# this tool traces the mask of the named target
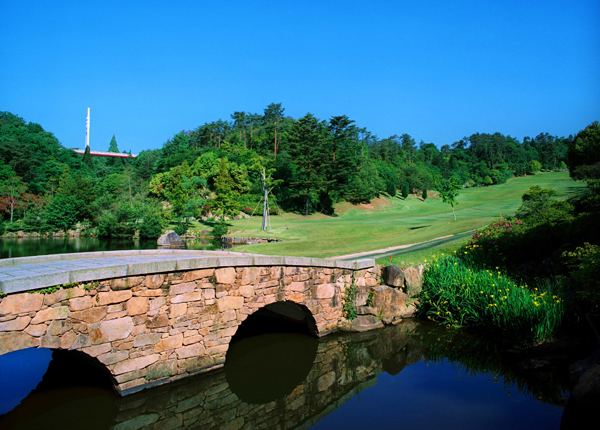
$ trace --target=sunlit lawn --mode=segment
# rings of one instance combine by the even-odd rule
[[[566,172],[553,172],[512,179],[505,184],[487,187],[480,187],[461,190],[456,208],[457,222],[453,220],[450,206],[436,197],[422,201],[412,196],[404,200],[398,197],[376,199],[369,208],[344,203],[335,208],[339,215],[332,217],[317,214],[306,217],[296,214],[284,213],[286,227],[281,216],[271,216],[271,232],[260,231],[261,218],[232,221],[233,236],[256,237],[273,237],[283,239],[283,242],[241,246],[233,250],[252,253],[317,257],[329,257],[421,242],[481,227],[500,216],[512,215],[520,205],[522,195],[532,184],[557,189],[559,197],[565,197],[583,188],[586,184],[572,181]]]

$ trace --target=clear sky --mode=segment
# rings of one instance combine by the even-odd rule
[[[139,151],[159,147],[175,134],[221,118],[229,120],[235,110],[262,114],[268,103],[282,103],[286,115],[298,118],[309,112],[322,119],[344,114],[381,138],[403,133],[440,146],[477,132],[499,132],[520,138],[545,132],[560,136],[574,134],[600,117],[600,0],[404,1],[165,1],[0,1],[0,111],[9,111],[52,131],[65,147],[84,147],[86,108],[91,107],[91,148],[106,151],[113,133],[121,150]]]

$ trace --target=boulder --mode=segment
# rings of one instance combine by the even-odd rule
[[[409,296],[401,291],[397,289],[386,286],[381,286],[379,287],[373,288],[374,294],[372,307],[376,310],[377,316],[381,318],[383,322],[387,324],[399,322],[401,318],[413,316],[416,309],[414,303],[409,302]]]
[[[340,325],[340,329],[344,331],[357,332],[363,332],[381,328],[384,326],[382,322],[377,317],[373,316],[359,316],[352,320]]]
[[[381,271],[381,275],[382,279],[386,285],[396,287],[403,287],[404,285],[405,274],[400,268],[394,265],[390,265],[382,267]]]
[[[578,403],[590,406],[596,406],[600,404],[600,365],[594,365],[587,371],[581,377],[571,393],[572,400],[578,402]]]
[[[422,270],[411,267],[404,270],[404,283],[406,287],[406,292],[410,298],[415,297],[419,295],[422,290]]]
[[[183,243],[180,236],[172,230],[168,230],[167,232],[158,238],[157,242],[158,246],[179,247],[183,247]]]

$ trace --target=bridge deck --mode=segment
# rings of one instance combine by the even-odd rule
[[[272,256],[220,251],[165,250],[138,250],[136,251],[118,251],[65,254],[5,259],[0,261],[0,292],[5,293],[15,293],[75,282],[85,282],[119,277],[136,276],[156,273],[229,266],[297,266],[357,269],[374,267],[374,259],[367,259],[348,261],[299,257]]]

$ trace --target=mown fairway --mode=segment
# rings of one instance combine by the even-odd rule
[[[315,257],[329,257],[374,250],[389,247],[420,242],[481,227],[500,216],[512,215],[520,205],[522,194],[533,185],[557,189],[559,197],[564,198],[585,187],[584,183],[572,181],[566,172],[553,173],[538,173],[537,175],[511,179],[505,184],[487,187],[480,187],[461,190],[456,208],[457,222],[453,221],[451,207],[435,197],[422,201],[412,196],[404,200],[400,198],[378,199],[370,205],[352,206],[346,202],[336,207],[337,216],[331,217],[318,214],[307,217],[295,214],[284,214],[288,230],[280,216],[272,216],[271,221],[271,234],[260,231],[261,218],[232,221],[234,236],[282,238],[283,242],[235,247],[234,251],[246,251],[250,253]],[[247,222],[247,227],[241,232]]]

